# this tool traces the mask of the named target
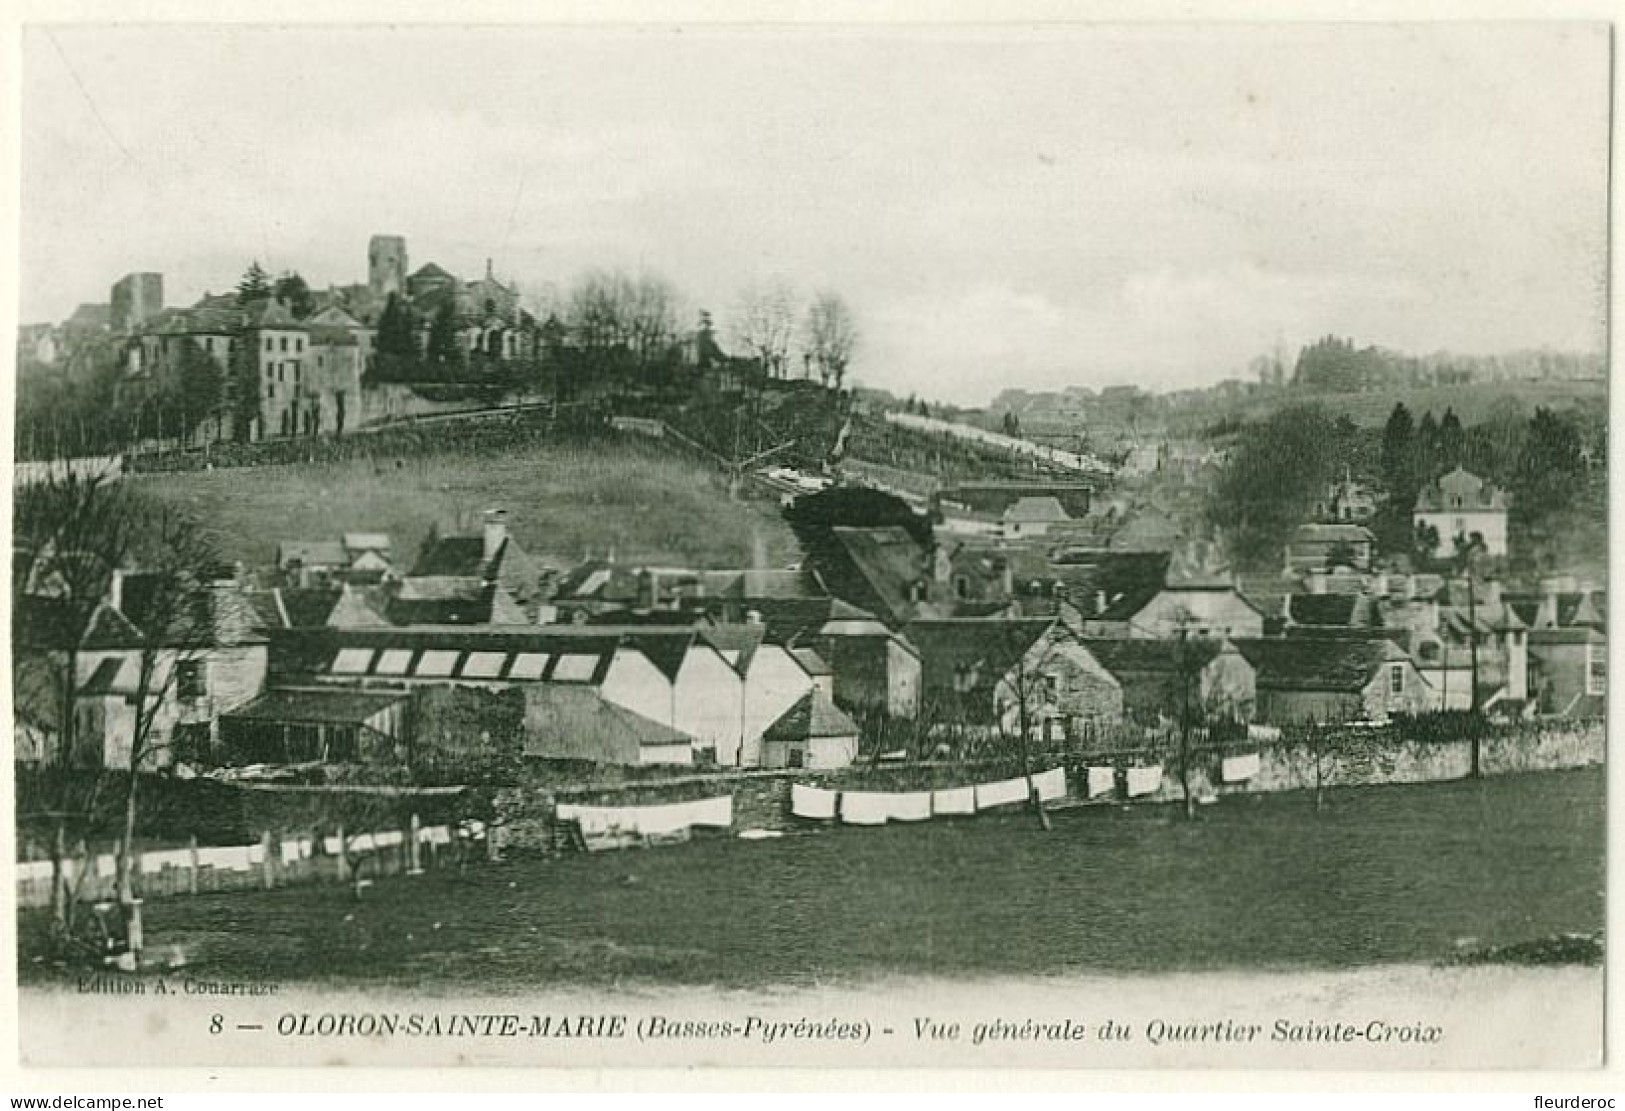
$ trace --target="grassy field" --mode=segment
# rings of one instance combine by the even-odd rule
[[[783,566],[799,557],[794,538],[771,503],[731,501],[712,471],[643,443],[617,442],[539,442],[503,452],[445,451],[411,457],[156,475],[135,480],[160,496],[197,513],[217,539],[224,557],[257,566],[271,563],[280,540],[336,538],[344,531],[381,531],[391,534],[399,562],[408,563],[429,529],[477,531],[484,509],[506,508],[511,532],[529,552],[572,561],[613,551],[617,559],[681,565],[743,566],[759,551],[769,566]]]
[[[1186,823],[1164,807],[1102,808],[1056,813],[1052,832],[1042,833],[1026,814],[873,829],[836,828],[759,842],[719,838],[655,850],[531,859],[382,880],[361,900],[337,884],[150,900],[147,935],[157,954],[180,950],[193,973],[207,978],[523,991],[564,984],[703,984],[749,987],[865,982],[888,976],[964,977],[1163,973],[1278,968],[1337,968],[1446,961],[1466,940],[1495,947],[1603,927],[1604,776],[1599,768],[1412,786],[1338,791],[1323,814],[1302,794],[1237,797]],[[39,944],[43,913],[23,912],[21,982],[50,982],[64,974],[28,956]]]

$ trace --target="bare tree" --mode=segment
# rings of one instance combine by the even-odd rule
[[[139,773],[152,766],[177,716],[172,692],[183,665],[203,639],[209,611],[202,575],[214,561],[212,549],[190,519],[122,484],[65,473],[19,491],[16,497],[17,559],[14,563],[14,598],[19,612],[13,650],[46,679],[45,695],[56,703],[54,745],[41,759],[43,773],[35,794],[42,811],[18,817],[47,827],[51,854],[53,926],[64,936],[72,929],[74,906],[64,867],[69,834],[92,827],[105,790],[120,792],[124,830],[117,861],[119,900],[133,923],[132,941],[140,942],[140,926],[131,881],[131,849],[137,825]],[[134,669],[129,751],[109,753],[105,736],[97,752],[89,752],[81,728],[80,705],[98,665],[113,663],[118,684]],[[139,603],[112,604],[112,586],[133,561],[143,565]],[[75,768],[89,774],[88,790],[75,774]]]
[[[565,306],[565,321],[575,342],[585,350],[599,352],[611,349],[625,341],[627,327],[626,308],[622,300],[622,280],[617,274],[603,270],[594,270],[581,276],[570,289]]]
[[[846,302],[839,294],[826,291],[817,294],[808,309],[804,325],[804,344],[812,363],[817,367],[821,381],[826,387],[833,383],[836,390],[841,388],[847,368],[858,341],[859,335],[855,320]]]
[[[646,367],[655,362],[669,350],[676,332],[681,301],[674,285],[663,277],[651,272],[643,272],[634,279],[624,279],[623,296],[626,303],[628,342],[639,365]]]
[[[1311,718],[1292,731],[1309,763],[1314,786],[1314,802],[1317,813],[1325,809],[1327,788],[1343,782],[1369,782],[1376,770],[1391,770],[1395,759],[1394,750],[1385,731],[1361,727],[1334,728],[1324,722]]]
[[[773,377],[783,377],[786,371],[790,344],[793,336],[795,315],[795,295],[791,286],[780,278],[752,286],[742,294],[732,322],[735,341],[755,358],[767,374]]]
[[[133,716],[129,750],[123,767],[123,824],[116,857],[117,897],[124,914],[128,945],[138,955],[143,947],[142,917],[134,886],[134,857],[139,815],[139,792],[142,774],[154,770],[173,745],[176,727],[187,712],[187,703],[196,697],[191,689],[204,652],[215,640],[218,614],[211,570],[218,560],[214,548],[191,518],[167,506],[158,506],[146,517],[149,530],[141,574],[142,600],[138,611],[130,615],[137,625],[135,692],[131,701]]]
[[[1012,740],[1019,753],[1030,804],[1042,829],[1049,830],[1050,823],[1041,801],[1034,777],[1032,746],[1036,734],[1042,734],[1044,740],[1051,740],[1050,729],[1060,716],[1064,667],[1059,655],[1063,637],[1059,624],[1054,624],[1036,638],[1028,638],[1013,624],[1005,635],[1006,656],[1014,655],[1013,661],[994,686],[994,712],[996,729],[1006,749]]]
[[[597,353],[619,350],[626,352],[640,369],[654,363],[669,350],[674,339],[681,301],[674,285],[660,275],[647,271],[634,276],[619,270],[595,270],[582,275],[571,288],[564,309],[565,321],[580,348]]]
[[[89,676],[81,676],[81,645],[94,616],[103,603],[113,571],[127,560],[139,523],[126,491],[104,478],[82,476],[64,467],[52,469],[44,481],[21,487],[15,495],[13,578],[14,632],[14,672],[19,661],[42,680],[39,695],[55,703],[47,714],[54,722],[54,743],[41,757],[40,812],[22,816],[46,826],[52,869],[52,926],[63,934],[71,927],[73,910],[64,867],[70,837],[88,825],[96,804],[96,790],[77,791],[68,773],[78,764],[89,762],[79,748],[77,702]]]

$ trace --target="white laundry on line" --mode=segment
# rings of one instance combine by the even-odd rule
[[[932,793],[932,812],[937,815],[965,815],[974,814],[976,810],[975,787],[965,787],[937,790]]]
[[[838,793],[836,791],[799,784],[791,784],[791,811],[794,816],[811,819],[830,820],[836,818]]]
[[[856,825],[877,825],[884,824],[890,816],[891,810],[889,798],[886,794],[873,792],[843,792],[840,797],[840,815],[843,822]]]
[[[1134,767],[1127,770],[1127,784],[1129,797],[1136,797],[1155,792],[1161,785],[1163,772],[1161,764],[1147,767]]]
[[[1115,769],[1111,767],[1092,766],[1087,769],[1087,789],[1088,797],[1093,798],[1112,791],[1115,786]]]
[[[584,833],[594,834],[615,831],[646,835],[672,833],[695,826],[729,827],[732,823],[732,795],[688,802],[628,807],[602,807],[562,804],[556,808],[556,816],[562,820],[576,820]]]
[[[918,821],[929,820],[932,814],[932,792],[895,793],[888,796],[890,817],[894,820],[903,821]]]
[[[1248,780],[1258,775],[1261,767],[1260,756],[1256,753],[1227,757],[1222,762],[1221,775],[1224,782],[1238,782]]]
[[[1066,779],[1064,769],[1060,768],[1055,768],[1033,776],[1033,787],[1037,792],[1041,801],[1050,801],[1066,796]]]
[[[983,810],[998,806],[1026,801],[1029,796],[1027,782],[1024,777],[985,784],[979,784],[974,788],[977,810]]]

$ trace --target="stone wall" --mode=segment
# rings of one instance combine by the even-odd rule
[[[499,792],[495,802],[500,846],[520,850],[550,851],[554,847],[553,808],[559,802],[613,806],[638,806],[731,795],[734,801],[734,829],[786,830],[807,824],[790,814],[790,787],[796,783],[839,790],[908,791],[962,786],[1021,775],[1019,761],[1012,758],[969,762],[934,762],[899,765],[861,765],[833,771],[789,770],[732,770],[623,781],[578,781],[528,785]],[[1334,735],[1316,751],[1301,742],[1241,743],[1193,748],[1190,780],[1191,794],[1200,797],[1315,789],[1317,761],[1323,785],[1329,788],[1452,780],[1467,776],[1471,763],[1469,740],[1395,740],[1384,735],[1351,739]],[[1605,732],[1602,722],[1517,727],[1487,735],[1482,742],[1482,768],[1489,775],[1590,766],[1605,761]],[[1118,775],[1118,790],[1093,801],[1084,797],[1087,767],[1109,765],[1119,770],[1162,760],[1165,774],[1159,790],[1131,801],[1135,803],[1177,803],[1182,797],[1176,755],[1128,751],[1034,757],[1035,772],[1062,765],[1068,773],[1068,803],[1121,804],[1122,776]],[[1256,752],[1260,758],[1259,774],[1242,783],[1222,783],[1220,767],[1225,756]]]

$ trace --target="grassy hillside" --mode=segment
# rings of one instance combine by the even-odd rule
[[[225,557],[254,565],[271,564],[279,540],[333,538],[345,531],[387,531],[402,561],[407,563],[432,525],[476,531],[485,508],[506,508],[511,531],[529,551],[573,561],[588,553],[600,557],[613,548],[618,559],[685,565],[748,566],[758,544],[769,566],[783,566],[799,558],[794,539],[773,504],[732,502],[711,471],[641,442],[616,439],[591,442],[541,442],[506,451],[481,453],[448,451],[374,463],[367,460],[156,475],[135,480],[154,492],[196,512],[216,536]]]

